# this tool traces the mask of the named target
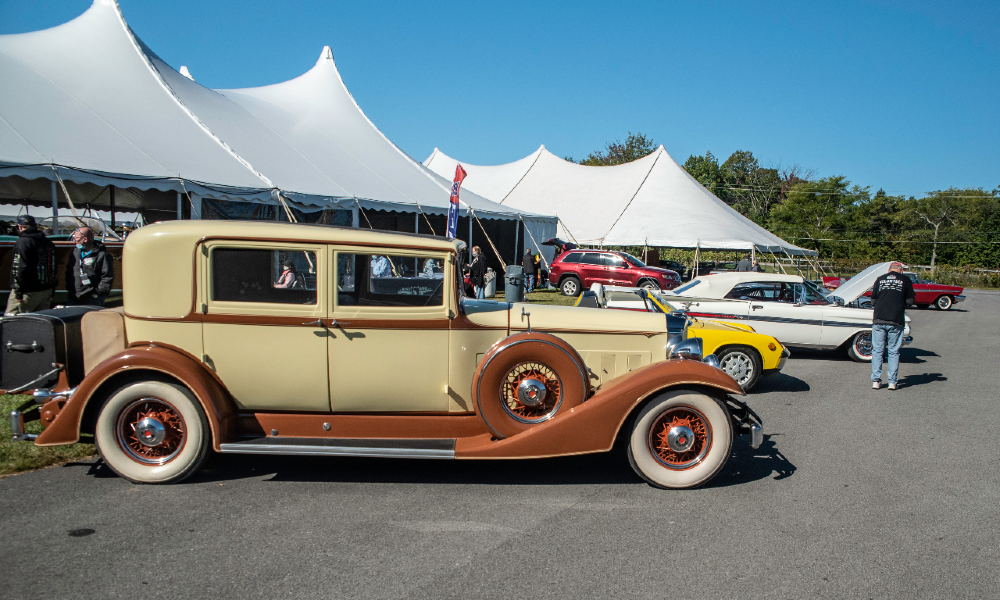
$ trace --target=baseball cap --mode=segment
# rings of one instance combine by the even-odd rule
[[[29,215],[19,215],[16,220],[16,224],[20,226],[27,226],[32,227],[36,226],[36,222],[33,216]]]
[[[903,270],[904,266],[902,263],[894,261],[894,262],[890,263],[889,268],[889,270]]]

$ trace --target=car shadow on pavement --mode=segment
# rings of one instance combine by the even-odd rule
[[[941,373],[924,373],[922,374],[913,374],[904,376],[899,382],[899,387],[902,388],[917,386],[932,383],[947,381],[949,379]]]
[[[906,364],[917,364],[927,362],[923,357],[940,357],[940,355],[935,352],[917,348],[906,347],[900,349],[900,362]]]
[[[260,479],[267,483],[374,483],[508,485],[552,486],[569,485],[646,484],[633,470],[623,450],[617,447],[610,452],[576,456],[529,460],[436,460],[332,457],[211,454],[203,469],[178,485],[213,484],[237,480]],[[745,435],[735,439],[731,457],[720,473],[706,487],[724,487],[766,478],[777,472],[776,480],[788,478],[796,470],[775,447],[773,436],[766,436],[760,448],[752,450]],[[66,467],[89,467],[87,474],[98,479],[119,477],[101,460],[67,463]]]
[[[778,392],[805,392],[811,389],[808,383],[796,377],[780,372],[772,376],[761,379],[753,389],[751,393]]]
[[[779,451],[774,439],[782,434],[765,435],[761,446],[756,450],[749,447],[749,440],[745,436],[736,438],[733,445],[733,453],[722,471],[704,487],[710,488],[734,486],[769,478],[777,481],[789,478],[795,473],[796,467]]]

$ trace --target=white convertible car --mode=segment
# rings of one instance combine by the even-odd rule
[[[672,291],[660,293],[674,303],[681,301],[690,316],[751,324],[757,332],[772,336],[786,346],[819,349],[836,349],[844,347],[851,359],[861,362],[870,362],[872,357],[871,337],[872,309],[847,307],[871,287],[877,277],[887,272],[889,263],[882,263],[868,268],[830,295],[825,296],[816,285],[800,276],[749,272],[723,273],[699,277]],[[907,316],[904,331],[904,345],[912,342],[910,320]]]

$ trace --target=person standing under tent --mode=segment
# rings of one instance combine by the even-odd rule
[[[69,304],[103,307],[105,301],[111,290],[114,279],[114,268],[113,259],[102,243],[95,241],[93,231],[88,227],[80,227],[70,236],[76,245],[66,264],[65,273],[65,280]]]
[[[749,272],[753,269],[750,260],[750,255],[746,254],[738,263],[736,267],[736,272]]]
[[[872,337],[872,361],[871,368],[872,390],[881,388],[882,359],[884,351],[888,349],[888,390],[896,390],[898,381],[899,351],[902,343],[905,320],[904,315],[906,306],[914,304],[915,294],[911,280],[903,274],[903,265],[898,262],[892,262],[889,267],[889,272],[875,280],[872,290],[873,314]]]
[[[522,264],[524,276],[524,280],[525,294],[529,293],[533,288],[537,270],[537,265],[533,256],[530,248],[526,248],[524,256],[522,258]]]
[[[762,269],[760,265],[759,260],[755,258],[751,267],[751,271],[754,272],[762,272]]]
[[[481,256],[481,250],[479,246],[473,246],[472,251],[473,258],[470,267],[470,280],[475,290],[476,299],[485,299],[485,287],[486,263],[485,259]]]
[[[38,229],[34,218],[29,215],[19,215],[16,222],[19,232],[19,236],[15,244],[10,280],[11,290],[6,309],[6,315],[19,314],[48,309],[50,305],[56,283],[55,249],[53,243]]]

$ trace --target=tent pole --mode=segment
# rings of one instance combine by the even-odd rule
[[[52,231],[53,235],[58,235],[60,234],[58,218],[58,204],[56,182],[51,180],[51,196],[52,214],[54,223]]]
[[[178,191],[177,194],[177,199],[176,210],[177,220],[182,220],[183,216],[183,196],[182,192]]]
[[[468,242],[469,250],[469,265],[472,261],[472,249],[473,245],[472,241],[473,227],[473,220],[471,208],[468,210],[469,214],[469,244]]]
[[[692,275],[688,280],[692,280],[698,276],[699,272],[700,246],[700,240],[696,244],[696,248],[694,261],[694,265],[692,271]]]
[[[113,231],[116,225],[115,220],[115,186],[111,185],[109,189],[110,197],[110,217],[111,227]]]

